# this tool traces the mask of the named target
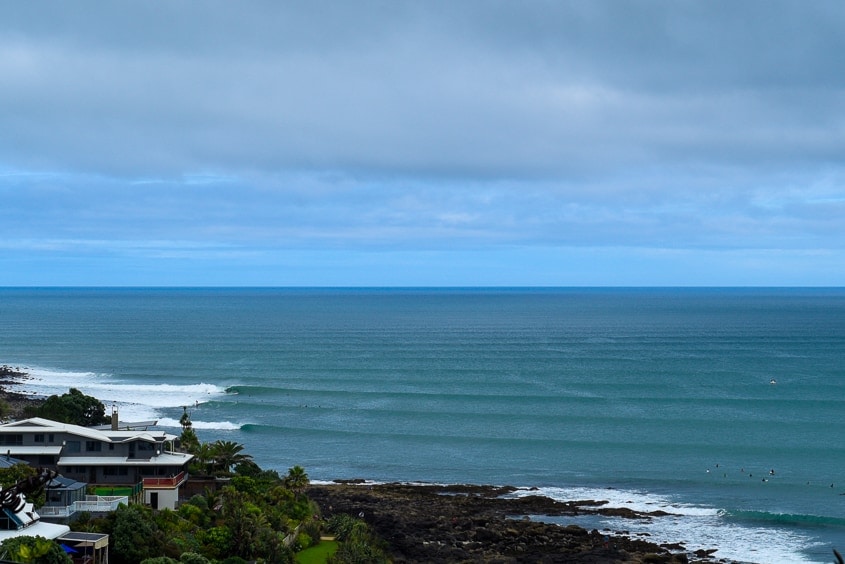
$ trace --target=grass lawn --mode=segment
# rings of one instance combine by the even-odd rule
[[[339,544],[335,541],[322,541],[317,545],[299,552],[295,556],[297,564],[325,564],[328,557],[335,553]]]

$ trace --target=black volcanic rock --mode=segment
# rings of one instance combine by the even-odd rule
[[[560,502],[543,496],[505,497],[516,488],[472,485],[439,486],[435,485],[337,483],[328,485],[312,485],[306,494],[320,506],[323,516],[327,518],[336,513],[360,515],[387,544],[393,561],[397,563],[581,563],[590,564],[719,562],[709,555],[714,551],[701,551],[695,555],[681,552],[682,545],[674,544],[667,547],[618,534],[608,535],[595,530],[589,531],[575,525],[561,526],[530,520],[524,515],[543,515],[556,516],[604,513],[635,519],[650,519],[652,515],[633,511],[603,508],[604,503],[596,501]]]

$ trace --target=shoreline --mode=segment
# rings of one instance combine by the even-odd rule
[[[645,513],[623,508],[603,507],[605,502],[590,500],[562,502],[540,495],[507,497],[518,489],[510,486],[405,484],[401,483],[371,483],[359,480],[338,480],[331,483],[311,484],[305,494],[320,506],[325,518],[337,513],[345,513],[362,518],[387,544],[388,551],[397,563],[424,562],[437,563],[462,562],[623,563],[730,563],[734,561],[713,556],[717,548],[692,550],[679,543],[654,543],[645,538],[638,538],[625,531],[588,530],[577,525],[559,525],[541,521],[543,516],[611,515],[633,520],[672,517],[669,513],[658,511]]]
[[[464,484],[438,485],[423,483],[373,483],[363,480],[336,480],[311,485],[306,492],[309,497],[320,505],[324,518],[336,513],[363,514],[363,518],[387,544],[395,562],[534,562],[635,563],[639,562],[712,564],[717,562],[727,564],[733,561],[711,557],[718,549],[689,550],[681,543],[655,543],[632,535],[626,531],[590,531],[577,525],[558,525],[530,519],[546,516],[612,515],[629,519],[650,519],[671,515],[661,511],[642,513],[630,509],[602,507],[605,502],[591,500],[560,502],[539,494],[522,497],[503,497],[519,489],[514,487]],[[27,409],[42,404],[44,400],[28,394],[8,391],[8,386],[21,384],[30,377],[24,368],[0,364],[0,397],[9,407],[5,420],[25,418]]]
[[[4,402],[8,407],[8,411],[3,418],[6,419],[18,419],[25,418],[27,409],[37,407],[44,403],[44,399],[35,397],[28,394],[9,391],[8,386],[13,385],[17,385],[30,378],[29,374],[19,367],[14,367],[7,365],[0,365],[0,401]]]

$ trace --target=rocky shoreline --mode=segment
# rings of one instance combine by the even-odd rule
[[[575,525],[561,526],[528,519],[528,515],[556,516],[594,514],[614,515],[632,519],[648,519],[666,516],[664,512],[642,513],[623,508],[608,508],[600,501],[559,502],[543,496],[508,497],[516,488],[472,485],[450,485],[369,484],[352,481],[310,486],[306,494],[319,505],[325,518],[340,512],[362,517],[387,544],[387,549],[396,563],[562,563],[606,564],[617,563],[699,563],[730,562],[711,557],[715,549],[690,552],[681,544],[663,545],[629,537],[619,532],[588,530]]]
[[[37,407],[43,403],[43,399],[36,398],[29,395],[9,391],[7,386],[19,384],[22,381],[28,379],[30,376],[19,367],[13,367],[6,365],[0,365],[0,400],[6,404],[9,408],[4,418],[13,419],[19,419],[25,417],[27,409]]]

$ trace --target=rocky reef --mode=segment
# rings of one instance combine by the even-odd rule
[[[690,554],[681,544],[662,545],[607,531],[588,530],[574,525],[566,526],[544,523],[525,516],[557,516],[595,513],[637,519],[659,518],[666,513],[640,513],[624,508],[607,508],[599,501],[559,502],[540,495],[508,496],[516,488],[472,485],[454,485],[450,486],[341,482],[325,485],[312,485],[306,494],[318,503],[324,516],[329,517],[335,513],[346,513],[363,518],[385,542],[394,562],[461,563],[585,563],[598,564],[625,563],[701,563],[726,562],[710,557],[715,550],[701,550]]]
[[[0,399],[7,407],[6,411],[3,415],[7,418],[14,419],[19,419],[24,417],[28,407],[37,407],[43,403],[43,399],[36,398],[26,394],[17,393],[8,391],[8,386],[18,384],[30,376],[20,368],[6,365],[0,365]]]

